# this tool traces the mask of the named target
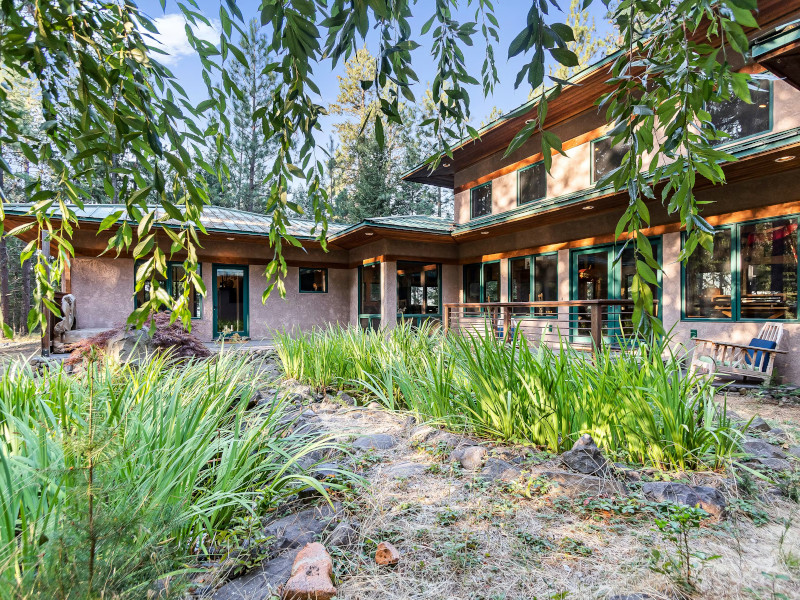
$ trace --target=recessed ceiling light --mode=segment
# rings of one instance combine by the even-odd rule
[[[525,124],[530,124],[534,122],[534,119],[527,119],[525,122]]]
[[[762,108],[767,108],[768,105],[763,103],[761,104],[759,104],[758,107],[764,109]]]
[[[593,210],[594,208],[594,206],[592,205],[587,205],[583,207],[582,208],[582,209],[587,211],[589,210]]]
[[[374,235],[374,232],[365,232],[365,234],[366,236],[370,236]]]
[[[487,235],[490,233],[487,231],[481,231],[481,234],[483,235]]]
[[[227,237],[226,239],[230,241],[232,241],[236,239],[233,237]]]
[[[775,159],[775,162],[778,163],[788,162],[797,158],[793,155],[787,155]]]

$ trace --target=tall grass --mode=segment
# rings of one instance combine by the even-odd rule
[[[674,354],[665,337],[629,346],[624,352],[606,347],[594,353],[581,352],[563,341],[556,349],[543,345],[532,349],[519,334],[507,343],[491,335],[446,335],[434,329],[415,330],[403,325],[389,332],[363,332],[354,328],[336,328],[276,337],[278,353],[287,375],[315,385],[348,384],[360,387],[391,408],[404,408],[455,427],[468,427],[476,433],[512,442],[541,445],[556,453],[568,449],[581,434],[590,433],[600,446],[627,460],[681,469],[722,464],[736,447],[738,435],[723,415],[718,415],[710,400],[714,394],[708,380],[682,372],[682,357]]]
[[[232,529],[300,487],[320,485],[293,469],[296,461],[325,443],[287,435],[283,404],[279,401],[254,410],[246,410],[257,389],[245,358],[225,355],[209,361],[173,366],[164,355],[133,369],[104,362],[92,363],[84,377],[68,376],[56,369],[37,377],[24,365],[11,366],[0,378],[0,597],[45,598],[142,597],[151,580],[185,563],[203,549],[220,548]]]

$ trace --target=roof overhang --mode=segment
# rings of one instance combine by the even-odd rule
[[[360,223],[340,233],[329,237],[329,242],[339,248],[350,249],[383,239],[391,239],[423,243],[451,244],[455,242],[450,233],[437,233],[392,227],[378,226],[366,223]]]
[[[751,50],[753,59],[761,65],[796,88],[800,90],[800,21],[796,21],[779,28],[768,36],[760,39],[753,43]]]

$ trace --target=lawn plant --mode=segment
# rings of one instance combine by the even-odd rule
[[[241,356],[224,355],[207,360],[176,363],[170,355],[160,355],[134,368],[91,358],[83,375],[69,375],[57,367],[36,375],[26,364],[12,364],[0,379],[0,598],[143,598],[155,579],[199,564],[199,560],[224,557],[231,548],[231,530],[275,507],[283,498],[311,485],[324,494],[318,482],[296,469],[296,462],[329,442],[289,434],[284,402],[277,398],[253,409],[252,402],[258,390],[251,363]]]
[[[588,432],[600,446],[625,460],[668,468],[685,469],[722,466],[736,449],[740,435],[727,418],[725,407],[718,408],[712,403],[713,389],[708,378],[684,372],[685,357],[673,349],[666,335],[606,344],[589,352],[577,348],[565,339],[554,345],[530,345],[518,330],[512,339],[503,340],[488,332],[447,332],[428,326],[416,329],[405,323],[389,331],[371,331],[333,326],[323,330],[277,334],[277,349],[286,375],[316,386],[335,384],[364,390],[364,401],[376,399],[391,409],[406,409],[425,419],[436,420],[454,428],[466,428],[477,434],[509,442],[542,446],[553,453],[568,450],[579,436]]]

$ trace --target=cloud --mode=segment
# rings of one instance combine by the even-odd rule
[[[185,29],[186,21],[181,13],[171,13],[153,20],[160,34],[154,37],[155,46],[168,53],[167,55],[156,54],[152,57],[166,65],[174,66],[182,59],[195,53],[188,40]],[[195,36],[216,45],[220,38],[220,25],[218,20],[211,20],[211,26],[202,23],[192,26]]]

